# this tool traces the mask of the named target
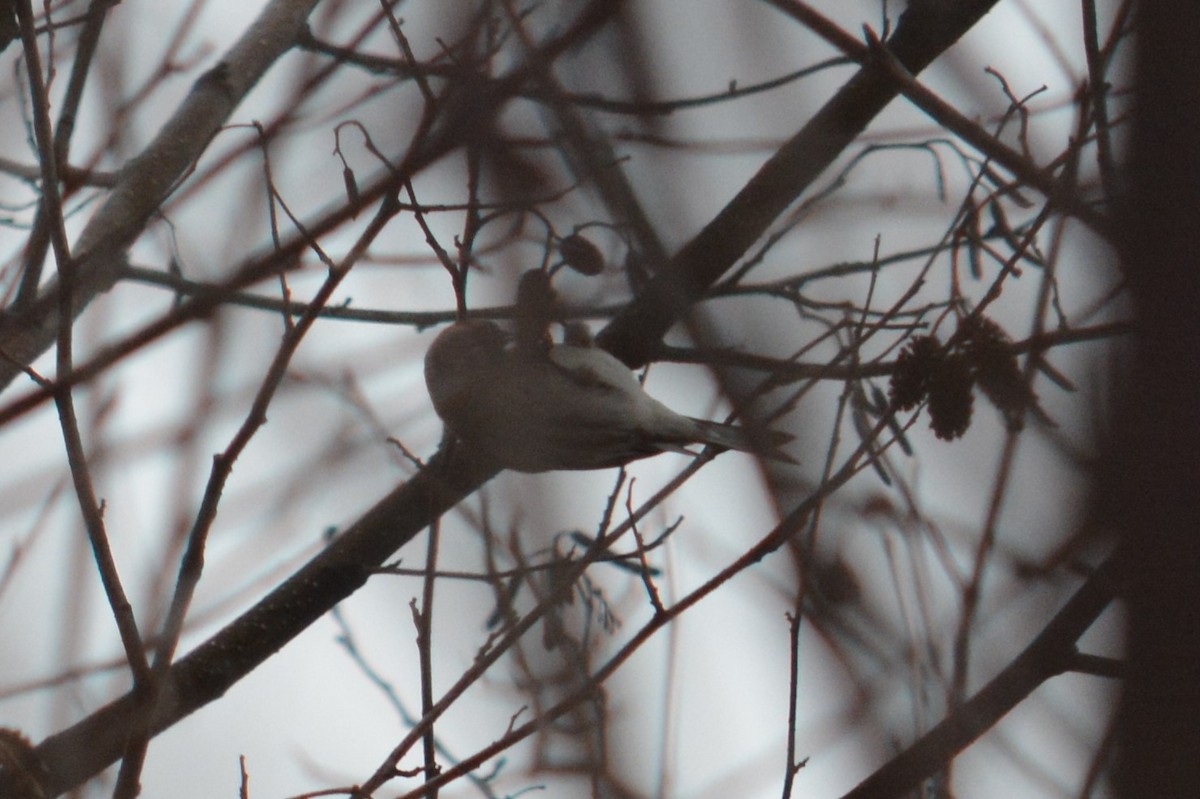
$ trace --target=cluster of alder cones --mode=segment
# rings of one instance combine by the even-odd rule
[[[934,336],[924,335],[911,338],[899,355],[890,382],[889,393],[892,406],[898,410],[911,410],[926,400],[931,427],[939,439],[952,440],[962,436],[969,427],[973,408],[973,393],[976,386],[1002,412],[1010,429],[1020,429],[1025,412],[1034,404],[1035,399],[1019,368],[1010,338],[998,324],[982,315],[971,315],[962,319],[955,335],[944,345]]]

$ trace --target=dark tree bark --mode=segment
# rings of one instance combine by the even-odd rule
[[[1142,3],[1138,28],[1137,113],[1128,170],[1128,202],[1124,210],[1124,268],[1138,312],[1137,360],[1109,476],[1111,493],[1118,499],[1113,518],[1125,538],[1131,572],[1129,653],[1131,674],[1121,709],[1117,782],[1123,798],[1200,796],[1200,554],[1200,299],[1200,136],[1200,53],[1194,43],[1200,24],[1200,6],[1189,0]]]

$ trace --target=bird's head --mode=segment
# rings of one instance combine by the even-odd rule
[[[452,423],[477,391],[486,390],[491,383],[491,376],[501,367],[507,336],[495,323],[484,320],[467,320],[454,323],[435,338],[425,356],[424,369],[426,385],[438,415],[444,420]]]

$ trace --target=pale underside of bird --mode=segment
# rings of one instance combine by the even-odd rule
[[[435,410],[452,433],[498,467],[527,472],[610,468],[667,451],[684,451],[688,444],[709,444],[721,448],[747,451],[782,460],[792,460],[775,448],[792,438],[786,434],[768,431],[765,443],[757,447],[740,427],[680,415],[648,395],[628,368],[601,348],[560,344],[530,353],[506,348],[506,336],[496,324],[486,321],[473,320],[455,323],[437,336],[425,357],[425,379]]]

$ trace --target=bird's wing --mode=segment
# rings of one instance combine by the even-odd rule
[[[670,409],[646,393],[641,384],[623,363],[602,349],[561,345],[551,349],[550,358],[555,367],[588,397],[580,405],[590,405],[596,418],[605,419],[607,424],[619,424],[647,446],[661,449],[665,446],[702,441],[703,437],[693,420]]]
[[[601,389],[635,396],[643,393],[641,385],[626,366],[606,351],[598,348],[567,345],[560,345],[552,348],[549,354],[550,361],[567,379],[585,389]]]

